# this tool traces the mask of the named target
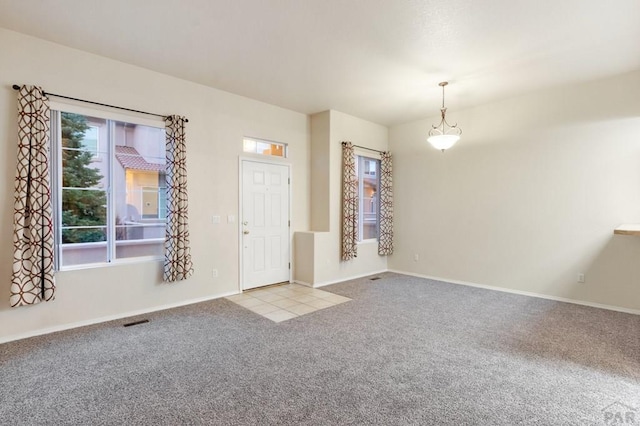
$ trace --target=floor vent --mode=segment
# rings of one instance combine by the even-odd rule
[[[145,320],[141,320],[129,323],[124,324],[124,327],[128,327],[137,325],[145,323],[147,323],[150,321],[147,319],[143,319]]]
[[[371,280],[372,281],[373,281],[381,279],[381,277],[374,277],[369,279]]]

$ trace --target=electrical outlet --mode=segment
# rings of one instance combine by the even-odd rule
[[[583,273],[579,273],[578,276],[578,280],[577,278],[578,283],[585,283],[585,274]]]
[[[220,216],[216,215],[212,216],[212,223],[215,224],[219,224],[220,222]]]
[[[414,262],[418,262],[419,260],[419,254],[414,254]]]
[[[218,276],[218,271],[217,269],[213,269],[212,272],[212,276],[213,278],[217,278]]]

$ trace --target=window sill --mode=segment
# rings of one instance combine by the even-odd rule
[[[640,224],[624,224],[614,229],[614,234],[619,235],[621,235],[640,236]]]
[[[164,261],[164,257],[138,257],[140,258],[122,259],[112,262],[98,263],[86,264],[82,264],[66,266],[60,268],[55,272],[63,272],[83,270],[89,269],[106,268],[116,266],[130,265],[144,263],[152,263],[154,262],[159,263]]]
[[[371,244],[376,243],[379,241],[376,239],[366,239],[368,240],[364,240],[357,242],[358,245],[363,244]]]

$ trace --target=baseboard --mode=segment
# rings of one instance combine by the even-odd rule
[[[400,274],[433,280],[448,283],[473,287],[532,297],[580,305],[603,309],[636,315],[640,315],[640,310],[633,309],[603,304],[575,299],[566,298],[554,296],[531,292],[517,290],[494,286],[486,285],[463,281],[431,276],[409,272],[391,269],[387,271]]]
[[[168,304],[117,314],[87,320],[64,324],[37,330],[0,337],[0,344],[42,335],[101,323],[149,313],[193,304],[212,300],[238,294],[238,290],[218,295],[192,299],[176,303]]]
[[[386,269],[314,284],[296,280],[292,282],[311,287],[316,288],[387,272],[390,272],[448,283],[473,287],[538,298],[592,307],[636,315],[640,315],[640,310],[609,305],[574,299],[560,297],[481,284],[432,276],[393,269]],[[71,329],[130,317],[188,305],[212,300],[238,294],[239,290],[217,295],[205,297],[143,309],[65,324],[8,336],[0,337],[0,344],[42,335]]]
[[[313,288],[313,284],[304,281],[298,280],[294,280],[291,282],[298,284],[309,287]]]
[[[238,290],[213,296],[208,296],[176,303],[163,305],[117,314],[70,323],[60,325],[12,335],[0,337],[0,344],[9,342],[66,330],[125,318],[154,312],[212,300],[229,296],[241,293]],[[339,279],[315,284],[316,285],[298,280],[292,281],[299,284],[314,288],[319,287],[386,272],[388,270],[383,270],[370,272],[363,274]]]
[[[345,277],[334,280],[326,281],[313,284],[297,280],[293,281],[299,284],[315,288],[323,287],[329,285],[334,284],[365,277],[382,273],[389,271],[388,269],[385,269],[377,271],[373,271],[353,276]]]

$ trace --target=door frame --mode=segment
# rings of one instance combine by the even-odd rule
[[[243,155],[238,157],[238,169],[239,185],[238,194],[239,206],[237,223],[239,270],[238,289],[239,293],[243,292],[243,206],[243,163],[246,161],[256,163],[264,163],[272,165],[287,166],[289,178],[288,189],[289,207],[288,211],[289,223],[288,241],[289,247],[289,262],[290,266],[288,280],[289,284],[293,282],[293,226],[292,211],[293,199],[292,186],[293,182],[292,171],[292,165],[290,162],[276,158],[264,158],[264,156],[255,157],[253,156]]]

